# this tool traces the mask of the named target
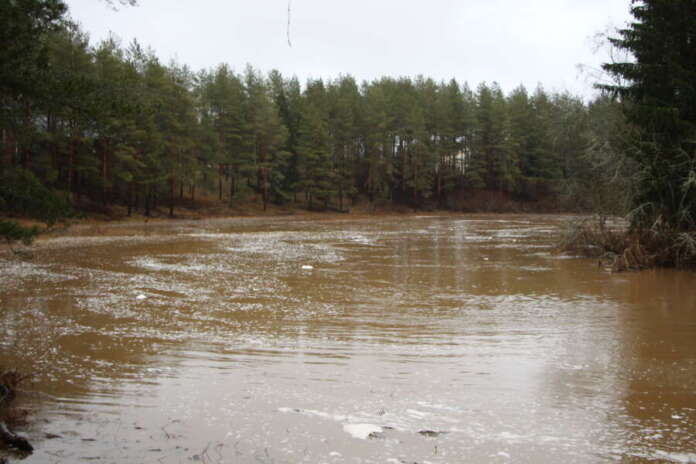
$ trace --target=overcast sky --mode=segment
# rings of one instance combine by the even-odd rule
[[[611,25],[620,26],[629,20],[629,0],[341,0],[292,0],[290,34],[292,48],[287,41],[288,0],[140,0],[138,7],[122,7],[115,12],[101,0],[67,0],[73,18],[81,23],[94,43],[113,32],[126,44],[134,38],[152,47],[164,62],[173,58],[196,69],[210,68],[224,61],[240,72],[248,62],[262,71],[278,69],[285,75],[296,75],[303,81],[310,77],[336,77],[340,74],[352,74],[360,81],[386,76],[414,76],[421,74],[440,80],[454,78],[473,87],[483,81],[498,81],[506,92],[521,84],[532,90],[540,82],[549,90],[566,90],[587,96],[591,93],[591,83],[578,72],[578,65],[598,66],[606,57],[600,53],[593,53],[592,36]]]

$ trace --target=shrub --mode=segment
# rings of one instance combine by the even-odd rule
[[[599,263],[617,272],[655,267],[696,267],[696,232],[676,231],[662,225],[656,225],[652,228],[631,230],[621,225],[608,226],[603,220],[577,219],[565,223],[565,229],[555,250],[560,252],[589,257],[598,258]]]
[[[0,175],[0,209],[11,215],[21,215],[37,219],[51,226],[61,219],[74,215],[72,209],[64,197],[44,186],[32,172],[21,168],[16,168],[7,171]]]

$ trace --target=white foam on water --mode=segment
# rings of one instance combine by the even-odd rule
[[[191,233],[181,234],[189,237],[198,238],[211,239],[215,240],[229,238],[233,237],[233,234],[223,233],[210,233],[201,232],[197,233]]]
[[[304,415],[309,416],[319,417],[325,419],[340,422],[349,420],[349,417],[344,415],[337,415],[315,410],[302,409],[294,408],[282,407],[277,409],[279,412],[288,413],[295,413]]]
[[[307,416],[316,417],[336,422],[343,423],[343,430],[354,438],[365,440],[369,438],[372,433],[380,433],[384,431],[383,427],[374,424],[354,422],[353,421],[365,420],[365,417],[353,417],[345,415],[333,414],[315,410],[294,408],[282,407],[277,410],[283,413],[293,413]]]
[[[661,451],[656,451],[653,456],[654,458],[664,460],[671,462],[688,464],[691,463],[696,463],[696,453],[680,453]]]
[[[186,262],[182,262],[168,263],[152,257],[141,257],[129,261],[129,264],[149,270],[156,271],[181,272],[184,273],[200,273],[211,270],[210,267],[202,263]]]
[[[40,279],[44,282],[59,282],[64,280],[68,280],[74,276],[61,272],[56,272],[52,271],[50,266],[20,261],[4,260],[0,259],[0,287],[6,286],[13,287],[17,285],[18,280],[33,279]]]
[[[372,424],[345,424],[342,429],[353,437],[357,439],[361,439],[366,440],[373,433],[380,433],[384,430],[382,427]]]
[[[429,413],[416,410],[412,409],[408,409],[406,412],[411,416],[417,418],[424,418],[430,415]]]
[[[351,242],[362,245],[369,246],[378,246],[373,240],[362,234],[358,233],[352,233],[354,234],[349,234],[344,237]]]

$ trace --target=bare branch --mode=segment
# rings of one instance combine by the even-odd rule
[[[138,0],[103,0],[110,8],[114,10],[118,10],[118,5],[125,6],[138,6]]]
[[[287,39],[289,47],[293,47],[292,46],[290,35],[291,17],[291,0],[288,0],[287,22]]]

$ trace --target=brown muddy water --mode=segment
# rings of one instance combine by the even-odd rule
[[[114,226],[75,236],[39,241],[30,261],[0,256],[1,363],[34,373],[34,382],[18,400],[34,414],[25,430],[37,449],[26,463],[114,462],[119,463],[493,463],[696,462],[696,273],[665,271],[611,274],[597,268],[595,261],[554,256],[548,252],[563,216],[450,216],[319,220],[283,218]]]

